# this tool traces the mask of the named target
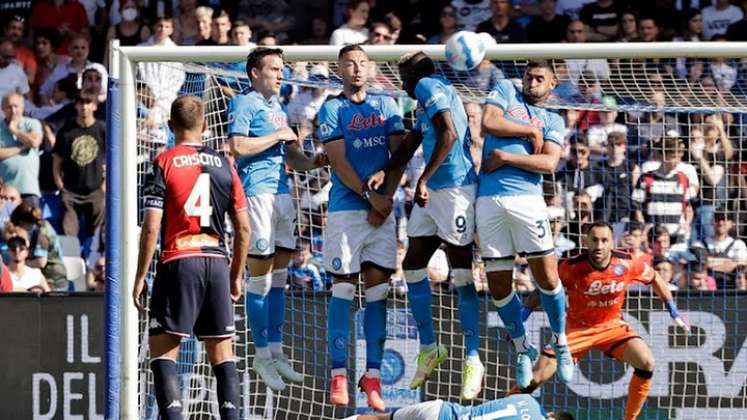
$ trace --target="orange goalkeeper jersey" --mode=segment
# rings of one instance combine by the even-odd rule
[[[649,284],[654,278],[655,272],[649,265],[640,259],[632,260],[630,254],[613,250],[609,265],[601,270],[592,266],[587,252],[562,262],[559,267],[560,278],[568,294],[569,306],[567,313],[568,328],[602,325],[622,318],[621,312],[628,286],[634,281]]]

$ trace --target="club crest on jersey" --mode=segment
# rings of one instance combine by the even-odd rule
[[[229,124],[233,123],[236,119],[236,117],[235,112],[230,112],[228,115],[228,124]]]
[[[329,124],[325,123],[324,123],[320,125],[319,130],[322,136],[326,137],[330,135],[332,132],[332,128]]]
[[[341,268],[341,260],[339,257],[335,257],[332,261],[332,268],[335,270],[340,270]]]
[[[260,251],[264,251],[268,249],[269,245],[269,244],[268,240],[264,238],[261,238],[256,241],[256,248]]]
[[[344,337],[338,337],[334,339],[333,344],[336,349],[340,350],[344,350],[346,345],[346,341]]]
[[[371,112],[367,117],[360,113],[357,113],[353,115],[347,129],[352,130],[365,130],[374,127],[380,126],[384,126],[385,119],[379,114],[375,112]]]
[[[625,267],[623,265],[619,264],[613,268],[613,273],[618,276],[622,275],[625,271]]]

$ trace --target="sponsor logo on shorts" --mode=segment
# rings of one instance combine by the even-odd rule
[[[229,332],[233,332],[235,331],[235,327],[234,325],[230,325],[225,327],[225,331]]]
[[[338,337],[334,339],[333,344],[334,348],[340,350],[344,350],[346,345],[345,338],[343,337]]]
[[[614,274],[618,276],[620,276],[625,273],[625,268],[623,265],[617,264],[613,269]]]
[[[169,409],[178,408],[182,408],[182,405],[180,401],[178,400],[172,400],[166,408]]]
[[[256,241],[256,248],[260,251],[264,251],[268,249],[269,245],[269,244],[268,240],[264,238],[261,238]]]
[[[229,401],[226,401],[221,405],[221,409],[227,409],[236,410],[236,406],[233,403]]]
[[[342,263],[340,258],[339,257],[335,257],[332,261],[332,268],[335,270],[339,270],[341,269],[341,265]]]

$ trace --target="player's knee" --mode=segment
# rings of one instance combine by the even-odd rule
[[[637,372],[639,370],[644,371],[653,372],[655,369],[655,360],[653,356],[649,354],[649,355],[643,358],[642,359],[636,369]]]
[[[249,293],[261,296],[265,296],[268,294],[272,284],[272,273],[262,275],[249,277],[246,288],[248,293]]]

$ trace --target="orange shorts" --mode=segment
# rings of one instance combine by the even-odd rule
[[[591,327],[582,327],[568,328],[566,333],[570,350],[576,363],[587,354],[589,350],[596,349],[602,352],[609,357],[617,359],[621,358],[628,341],[640,337],[629,325],[623,322],[620,322]],[[548,344],[542,352],[543,355],[553,358],[555,357],[552,349]]]

